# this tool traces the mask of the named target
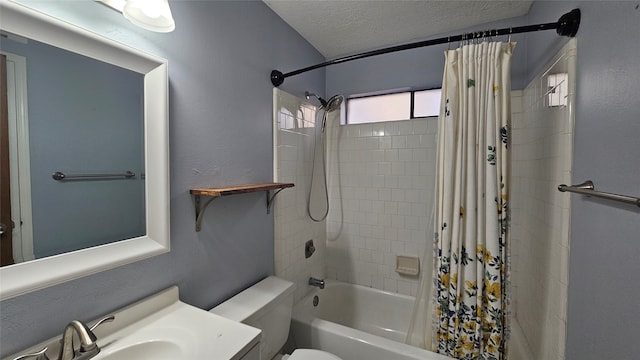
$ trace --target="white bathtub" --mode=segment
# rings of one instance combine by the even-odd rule
[[[356,285],[327,280],[325,289],[318,289],[295,305],[292,316],[292,331],[296,347],[318,349],[330,352],[346,360],[450,360],[451,358],[405,344],[406,334],[413,308],[414,298],[412,297]],[[315,295],[320,299],[317,307],[312,306]]]

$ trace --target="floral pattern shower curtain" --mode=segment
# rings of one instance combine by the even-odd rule
[[[436,319],[434,345],[439,353],[459,359],[504,360],[507,327],[507,263],[508,229],[507,225],[508,175],[508,123],[510,119],[510,60],[515,43],[484,42],[464,46],[458,49],[447,51],[442,92],[442,103],[439,124],[436,181],[435,228],[435,264],[434,291]]]

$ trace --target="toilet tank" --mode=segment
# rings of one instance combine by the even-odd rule
[[[291,282],[271,276],[246,289],[228,300],[210,310],[213,313],[263,330],[260,345],[261,360],[270,360],[275,356],[285,343],[288,336],[293,304],[293,296],[295,285]]]

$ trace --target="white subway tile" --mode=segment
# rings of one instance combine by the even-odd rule
[[[390,173],[393,175],[404,175],[405,173],[405,163],[396,161],[391,163],[392,172]]]
[[[383,290],[393,292],[397,292],[397,281],[394,279],[384,277],[384,286]]]
[[[398,150],[398,160],[402,162],[409,162],[413,160],[413,150],[411,149],[404,149],[404,148]]]
[[[380,138],[379,141],[379,149],[391,149],[392,147],[392,137],[388,135],[384,135],[386,136]]]
[[[388,149],[386,150],[385,151],[385,161],[392,162],[398,161],[398,150],[396,149]]]
[[[400,121],[398,122],[399,126],[399,134],[402,135],[410,135],[414,133],[413,128],[413,121],[407,120],[409,121]]]
[[[399,127],[399,123],[397,122],[386,122],[385,125],[385,134],[386,136],[399,135],[400,133]]]
[[[401,201],[405,201],[405,190],[396,188],[392,188],[394,189],[391,189],[391,197],[392,201],[400,202]]]
[[[397,136],[393,136],[392,139],[392,148],[397,149],[402,149],[407,147],[407,136],[399,135]]]
[[[416,135],[408,135],[407,138],[407,148],[411,148],[413,149],[417,148],[421,148],[423,147],[422,140],[421,142],[422,135],[418,134]],[[426,128],[426,123],[425,126]]]
[[[411,121],[413,128],[413,133],[416,134],[423,134],[427,133],[428,125],[428,120],[426,119],[416,119]]]
[[[391,190],[386,184],[387,177],[385,175],[385,185],[386,187],[378,189],[379,200],[387,201],[391,200]]]

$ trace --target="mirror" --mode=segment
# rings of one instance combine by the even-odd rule
[[[53,51],[63,53],[66,62],[72,62],[72,58],[81,56],[94,59],[75,66],[76,71],[85,66],[112,71],[106,78],[130,84],[122,93],[127,96],[119,99],[112,99],[106,104],[83,98],[81,94],[73,94],[68,86],[71,81],[56,84],[59,95],[55,101],[64,114],[62,103],[71,99],[76,113],[84,115],[101,109],[111,113],[100,116],[111,120],[101,125],[100,135],[75,134],[75,142],[70,138],[54,138],[54,134],[69,135],[78,130],[63,126],[62,122],[70,116],[62,116],[57,121],[57,126],[45,131],[42,137],[49,141],[49,149],[36,142],[38,129],[32,128],[32,135],[25,137],[31,142],[28,148],[50,158],[42,159],[43,166],[31,166],[31,200],[35,222],[50,216],[53,224],[66,218],[76,219],[72,224],[59,224],[58,229],[72,229],[66,233],[56,233],[52,227],[41,230],[34,226],[34,240],[49,243],[61,238],[66,240],[65,249],[48,249],[42,253],[44,257],[0,268],[0,298],[6,298],[118,266],[169,251],[168,120],[168,77],[166,60],[146,54],[20,5],[3,0],[0,3],[0,30],[39,46],[50,46]],[[56,218],[56,203],[72,203],[74,198],[91,199],[83,210],[58,211],[66,216]],[[109,146],[123,150],[118,160],[100,158]],[[119,193],[126,194],[124,210],[107,203],[110,198],[117,198]],[[140,120],[125,121],[123,113],[117,113],[126,107],[137,113]],[[125,175],[98,179],[68,178],[74,175]],[[68,177],[62,181],[51,178],[52,167],[56,168]],[[97,122],[86,116],[81,124],[75,123],[72,127],[95,126]],[[108,221],[104,214],[128,214]],[[35,186],[44,177],[49,188]],[[83,92],[101,90],[99,86],[88,86]],[[42,202],[50,204],[44,211],[35,206]],[[55,143],[64,150],[54,155]],[[80,155],[81,161],[70,162],[75,155]],[[78,230],[78,221],[86,225],[82,231]],[[64,142],[73,143],[73,147],[61,147]],[[109,231],[116,232],[108,237],[100,236]],[[84,80],[89,84],[105,80]],[[127,138],[127,142],[120,142],[119,136]],[[73,239],[71,233],[83,233]],[[19,170],[22,184],[24,171]],[[53,64],[57,61],[50,57],[48,61]],[[77,221],[82,212],[85,219]],[[38,161],[33,155],[31,161]]]
[[[0,267],[145,235],[143,124],[143,75],[138,73],[30,39],[26,39],[3,31],[0,35],[0,52],[7,57],[7,67],[8,141],[0,137],[1,152],[9,152],[9,166],[1,168],[2,173],[8,175],[10,186],[1,189],[0,211],[3,215],[0,223],[13,226],[11,232],[5,232],[1,248]]]

